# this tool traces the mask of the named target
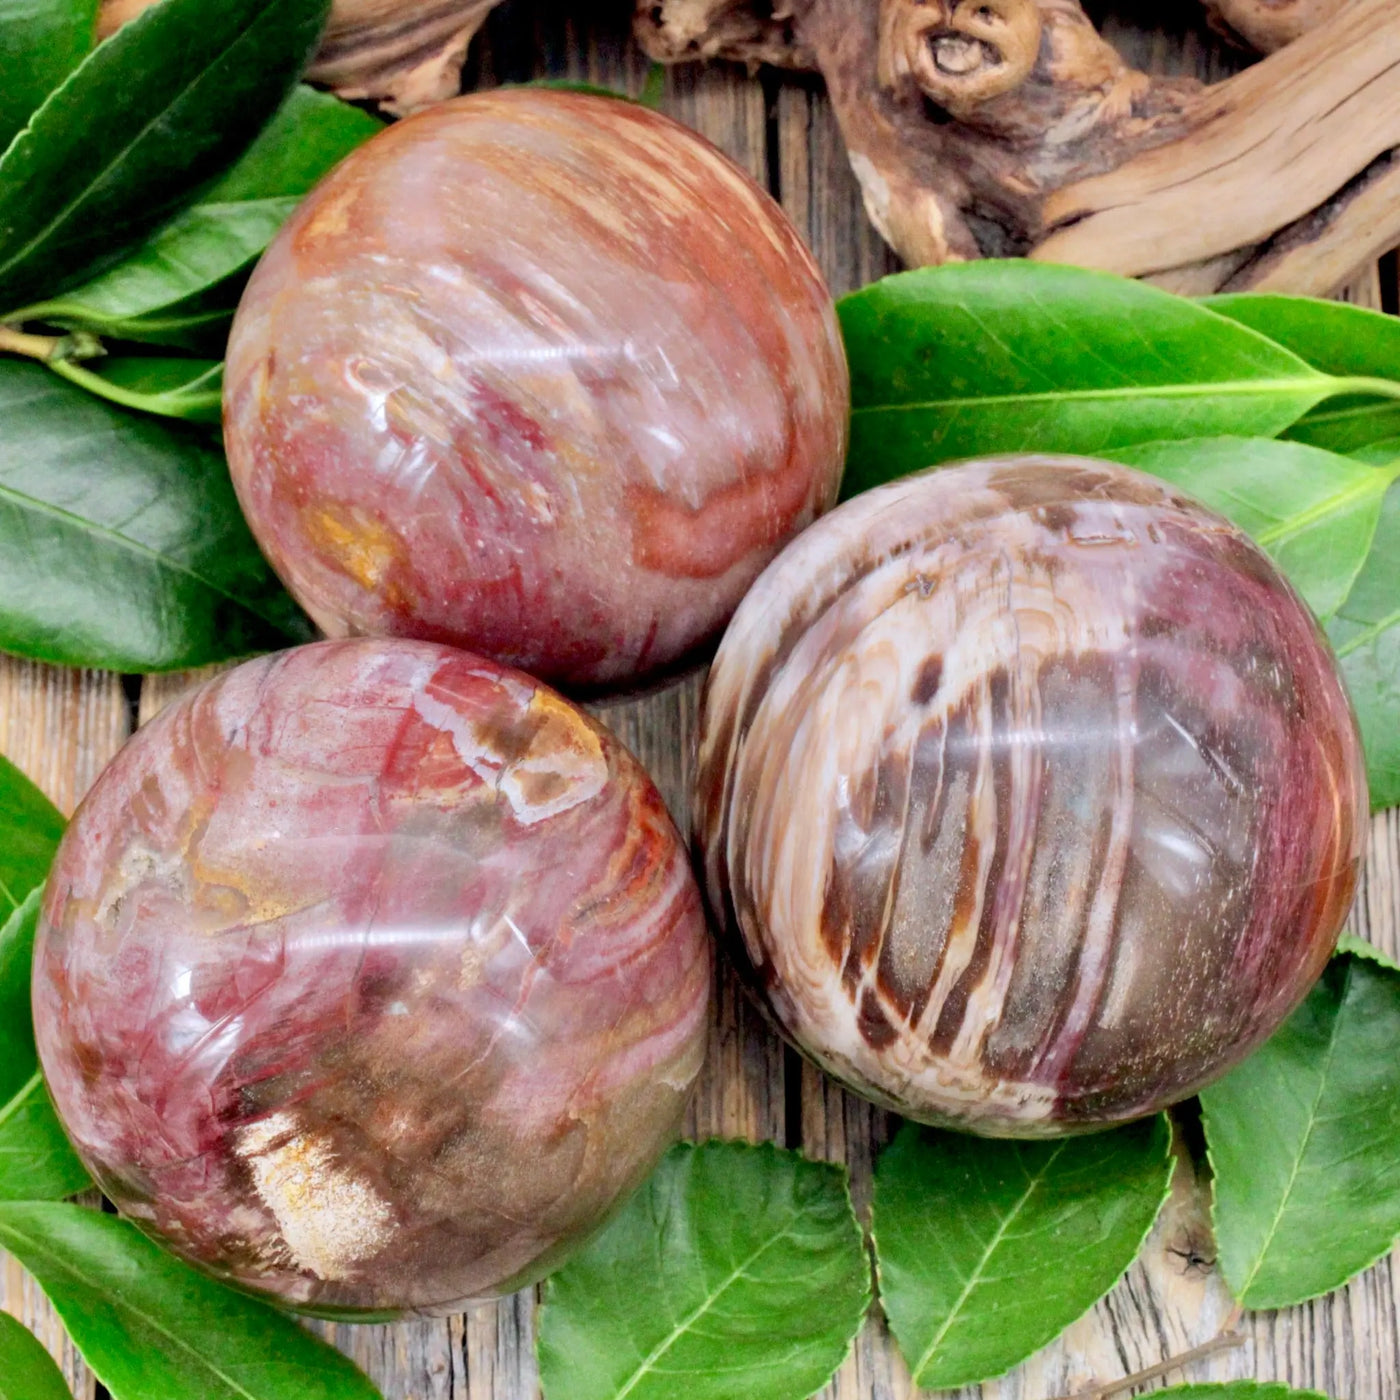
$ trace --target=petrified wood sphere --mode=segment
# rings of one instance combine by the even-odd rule
[[[197,689],[143,728],[104,773],[67,831],[49,881],[36,944],[33,1006],[41,1060],[61,1118],[96,1180],[125,1213],[194,1264],[280,1302],[327,1314],[435,1312],[518,1286],[555,1266],[639,1182],[676,1130],[703,1052],[711,959],[699,894],[664,804],[638,763],[602,728],[537,681],[467,654],[423,642],[329,642],[250,662]]]
[[[1190,1095],[1259,1045],[1299,1002],[1327,960],[1352,900],[1368,813],[1356,724],[1329,651],[1308,611],[1258,548],[1227,522],[1148,476],[1081,459],[1021,458],[985,462],[919,475],[856,497],[792,543],[746,597],[718,651],[704,705],[696,815],[709,899],[781,1027],[813,1060],[861,1094],[914,1118],[1001,1135],[1043,1135],[1128,1120]]]
[[[450,101],[389,129],[355,153],[314,192],[275,241],[251,280],[229,342],[225,434],[236,487],[256,537],[291,590],[328,634],[400,634],[461,645],[573,688],[620,688],[676,665],[717,636],[748,586],[786,540],[834,502],[844,458],[849,384],[833,305],[810,256],[776,204],[717,150],[681,125],[632,103],[573,92],[519,89]]]

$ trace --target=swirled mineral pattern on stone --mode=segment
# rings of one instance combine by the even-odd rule
[[[1313,617],[1262,552],[1229,523],[1153,478],[1103,463],[1033,457],[982,462],[918,475],[856,497],[807,531],[766,571],[738,611],[718,651],[704,703],[695,814],[709,900],[735,951],[782,1028],[816,1062],[861,1094],[915,1118],[1001,1135],[1041,1135],[1128,1120],[1190,1095],[1259,1045],[1299,1002],[1326,962],[1353,899],[1369,809],[1355,716]]]
[[[316,189],[279,234],[250,281],[231,334],[226,381],[226,440],[235,486],[257,539],[292,592],[329,635],[403,635],[461,645],[573,689],[622,689],[682,665],[716,638],[747,588],[787,540],[835,502],[844,459],[850,386],[834,306],[812,258],[782,211],[754,181],[694,131],[631,102],[566,91],[519,88],[448,101],[389,128],[354,153]]]
[[[34,1010],[41,1060],[61,1118],[96,1180],[122,1211],[186,1258],[232,1282],[322,1314],[440,1311],[518,1286],[553,1267],[640,1181],[675,1133],[704,1049],[711,956],[699,893],[671,818],[645,772],[607,731],[537,681],[470,655],[423,642],[328,642],[249,662],[182,697],[137,734],[104,773],[66,832],[47,887],[35,953]]]

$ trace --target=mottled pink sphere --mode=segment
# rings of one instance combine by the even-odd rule
[[[637,762],[601,727],[537,681],[465,653],[409,640],[328,642],[248,662],[189,693],[137,734],[102,775],[65,834],[47,886],[35,951],[33,998],[39,1054],[59,1115],[93,1176],[124,1213],[195,1265],[286,1304],[329,1315],[452,1311],[468,1299],[511,1290],[555,1267],[642,1178],[675,1133],[704,1049],[710,970],[709,938],[685,853],[659,795]]]
[[[626,101],[559,90],[515,89],[448,101],[386,130],[350,157],[314,191],[267,251],[248,287],[229,341],[224,431],[235,486],[256,538],[292,592],[328,635],[400,635],[461,645],[574,689],[620,689],[680,666],[716,637],[747,588],[784,543],[835,502],[844,456],[850,387],[833,304],[809,253],[775,202],[707,141],[672,120]]]
[[[1235,527],[1160,481],[1104,462],[1036,457],[987,461],[915,476],[855,497],[791,544],[745,598],[717,652],[704,701],[695,814],[709,897],[756,989],[795,1044],[857,1092],[915,1119],[998,1135],[1033,1136],[1097,1127],[1147,1114],[1194,1093],[1257,1047],[1297,1006],[1325,965],[1352,902],[1367,826],[1367,785],[1356,723],[1329,649],[1309,612],[1266,556]]]

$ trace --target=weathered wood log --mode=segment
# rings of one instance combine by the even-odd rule
[[[1335,17],[1348,0],[1205,0],[1214,21],[1222,31],[1265,53],[1273,52]]]
[[[1143,276],[1186,291],[1269,288],[1324,295],[1342,286],[1371,256],[1400,240],[1393,153],[1400,149],[1400,9],[1390,0],[1221,0],[1216,8],[1233,22],[1255,17],[1289,18],[1303,36],[1252,68],[1215,86],[1139,73],[1102,39],[1075,0],[692,0],[639,0],[636,27],[644,48],[663,61],[716,57],[816,68],[825,76],[870,217],[894,248],[912,265],[989,256],[1026,255]]]
[[[332,88],[345,99],[373,101],[389,112],[400,115],[458,93],[462,66],[472,37],[499,0],[336,0],[320,51],[307,77]],[[156,0],[102,0],[99,16],[99,37],[106,37]]]

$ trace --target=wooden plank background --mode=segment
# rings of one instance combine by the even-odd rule
[[[867,225],[820,82],[812,79],[720,68],[672,70],[667,76],[664,109],[709,136],[777,196],[811,244],[836,295],[895,269],[894,260]],[[1058,1341],[1005,1379],[961,1392],[991,1400],[1045,1400],[1091,1390],[1211,1340],[1230,1320],[1231,1302],[1213,1266],[1206,1186],[1183,1158],[1173,1195],[1142,1256],[1114,1291]],[[708,1057],[688,1123],[688,1135],[768,1138],[850,1166],[859,1205],[865,1209],[874,1155],[891,1134],[891,1119],[832,1085],[779,1043],[722,969]],[[1238,1325],[1245,1344],[1196,1363],[1169,1380],[1278,1379],[1346,1400],[1400,1400],[1400,1332],[1394,1254],[1340,1292],[1310,1305],[1245,1317]],[[68,813],[131,730],[189,683],[189,677],[130,678],[61,670],[0,658],[0,747]],[[381,1326],[316,1325],[362,1365],[391,1400],[536,1400],[539,1392],[533,1352],[537,1289],[453,1317]],[[512,0],[494,13],[468,64],[467,87],[562,75],[639,92],[648,66],[629,41],[627,0]],[[1237,64],[1237,56],[1204,36],[1193,4],[1121,1],[1091,5],[1107,34],[1142,67],[1219,77]],[[684,827],[699,676],[643,700],[600,706],[599,712],[646,763]],[[1400,813],[1377,816],[1352,929],[1400,955]],[[868,1322],[849,1359],[821,1394],[822,1400],[905,1400],[915,1392],[877,1312]],[[14,1261],[0,1255],[0,1304],[31,1325],[60,1360],[79,1400],[104,1400],[105,1392],[74,1353],[41,1294]],[[1365,277],[1349,295],[1364,304],[1382,304],[1381,272]],[[1387,298],[1394,293],[1393,265],[1385,271]]]

